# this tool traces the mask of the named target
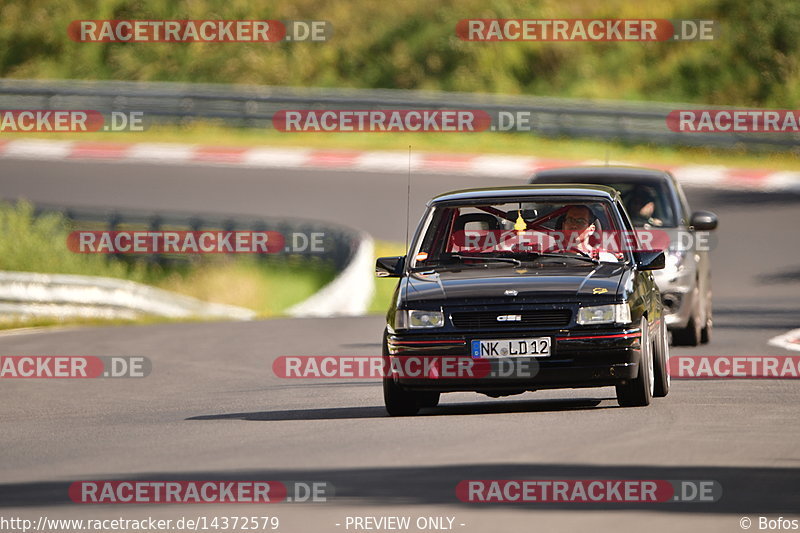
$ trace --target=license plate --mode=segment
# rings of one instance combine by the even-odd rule
[[[546,357],[551,355],[551,337],[537,337],[539,338],[515,339],[489,340],[473,340],[471,343],[471,352],[473,358],[495,358],[518,357]]]

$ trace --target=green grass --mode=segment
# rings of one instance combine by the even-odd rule
[[[30,203],[22,201],[14,205],[5,203],[0,205],[0,270],[50,273],[75,274],[121,278],[137,282],[146,282],[153,274],[141,263],[128,264],[116,261],[109,261],[106,256],[73,253],[65,246],[70,229],[68,222],[61,214],[48,214],[38,217],[34,216],[34,208]]]
[[[154,284],[157,287],[211,302],[240,306],[257,311],[260,317],[278,316],[287,308],[311,296],[335,277],[336,273],[332,267],[321,265],[309,265],[307,260],[276,262],[269,264],[260,263],[258,259],[240,258],[232,261],[226,261],[220,264],[205,264],[186,273],[172,273]]]
[[[398,282],[398,278],[379,278],[375,277],[375,293],[367,314],[382,315],[386,313],[391,302],[396,287]],[[405,244],[385,241],[375,241],[375,258],[381,257],[405,255]]]
[[[182,265],[165,266],[139,261],[122,261],[110,256],[72,253],[66,246],[67,235],[73,228],[68,220],[56,213],[35,217],[32,205],[23,201],[13,205],[0,203],[0,270],[30,272],[90,275],[124,279],[150,285],[206,301],[239,306],[254,310],[260,318],[281,315],[288,307],[309,297],[335,277],[337,271],[328,264],[295,257],[265,260],[250,256],[231,258],[223,256],[213,257],[206,256]],[[66,322],[43,318],[23,322],[13,319],[2,321],[0,328],[17,327],[23,324],[32,325],[119,323],[151,323],[160,319],[145,317],[134,321],[119,320],[71,319]]]

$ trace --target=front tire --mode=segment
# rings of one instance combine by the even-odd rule
[[[385,408],[389,415],[394,417],[399,416],[412,416],[417,414],[423,405],[424,395],[404,390],[395,382],[391,375],[387,375],[383,380],[383,392]],[[383,335],[382,354],[384,361],[384,369],[389,370],[388,332],[385,330]],[[435,402],[438,403],[438,394]]]
[[[436,392],[422,392],[418,393],[420,406],[426,408],[432,408],[438,406],[440,399],[440,393]]]
[[[708,301],[706,305],[706,322],[704,327],[702,328],[700,336],[700,341],[703,345],[709,343],[712,335],[713,323],[712,313],[711,306],[711,301]]]
[[[639,407],[649,405],[654,391],[654,369],[652,344],[650,338],[648,330],[648,321],[643,317],[640,324],[642,334],[641,339],[641,354],[638,374],[636,378],[623,385],[616,385],[617,400],[620,406],[625,407]]]
[[[418,396],[411,392],[403,390],[396,384],[392,378],[383,378],[383,390],[385,407],[389,415],[394,417],[401,416],[411,416],[415,415],[419,412],[421,405]]]
[[[701,329],[694,315],[689,320],[686,327],[682,329],[673,331],[673,345],[678,346],[689,346],[693,347],[699,345],[702,334]]]
[[[696,309],[692,311],[692,316],[689,317],[689,321],[684,329],[677,329],[672,332],[672,344],[675,346],[696,346],[700,343],[700,339],[702,336],[702,332],[700,328],[700,320]]]
[[[702,326],[700,320],[700,295],[699,288],[695,287],[694,293],[693,306],[690,317],[685,328],[673,331],[672,337],[674,346],[696,346],[701,342],[702,332],[701,330]]]

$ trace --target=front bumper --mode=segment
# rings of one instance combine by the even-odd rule
[[[654,278],[659,289],[664,307],[665,321],[669,329],[681,329],[687,326],[693,310],[696,305],[696,276],[695,269],[687,266],[678,270],[662,270],[654,272]]]
[[[407,334],[397,333],[388,335],[385,357],[398,360],[411,357],[448,359],[465,358],[480,364],[485,369],[489,366],[492,370],[477,373],[475,377],[468,375],[452,375],[443,378],[435,372],[417,378],[395,373],[392,377],[401,388],[444,392],[459,391],[471,391],[500,394],[542,389],[600,387],[621,384],[637,377],[641,354],[641,332],[638,327],[612,329],[565,332],[481,332],[477,334],[451,335]],[[551,337],[551,354],[546,357],[531,357],[476,359],[469,354],[472,340],[516,339],[545,336]]]
[[[689,320],[696,305],[696,292],[692,290],[687,291],[667,289],[661,293],[662,302],[664,306],[664,313],[666,325],[670,329],[682,329],[687,327]]]

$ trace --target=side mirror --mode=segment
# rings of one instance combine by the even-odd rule
[[[647,271],[665,269],[665,253],[662,251],[639,251],[634,254],[637,266],[640,271]]]
[[[716,229],[718,222],[718,218],[714,213],[706,211],[698,211],[693,213],[690,220],[690,224],[695,230],[704,231],[708,231]]]
[[[391,257],[384,257],[378,258],[376,262],[375,273],[377,277],[400,277],[405,263],[405,256],[393,256]]]

